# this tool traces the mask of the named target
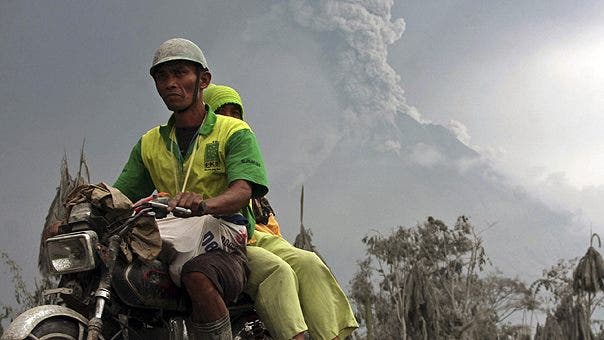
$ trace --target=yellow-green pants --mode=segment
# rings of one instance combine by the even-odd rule
[[[337,336],[342,339],[351,334],[358,326],[347,298],[329,269],[325,265],[316,254],[296,248],[281,237],[258,231],[255,231],[257,241],[256,245],[247,247],[250,274],[245,292],[254,299],[256,308],[260,316],[275,339],[290,339],[295,335],[307,329],[311,337],[318,340],[331,339]]]

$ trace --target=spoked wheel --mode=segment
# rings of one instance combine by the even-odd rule
[[[87,326],[73,319],[61,316],[45,319],[35,327],[27,339],[38,340],[85,340],[87,335]]]

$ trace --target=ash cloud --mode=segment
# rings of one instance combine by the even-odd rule
[[[405,29],[405,23],[402,18],[392,20],[391,9],[393,1],[384,0],[350,1],[321,1],[293,0],[287,4],[288,11],[298,24],[316,33],[333,33],[342,41],[329,46],[335,56],[334,73],[337,85],[347,102],[344,126],[351,131],[367,131],[376,128],[383,128],[386,123],[393,124],[396,115],[400,112],[413,113],[416,120],[420,119],[419,114],[409,108],[405,101],[404,92],[400,84],[400,77],[387,61],[388,46],[399,40]],[[384,147],[392,144],[387,142],[389,137],[376,139],[376,146]],[[360,137],[375,139],[374,135]]]
[[[445,162],[446,158],[438,149],[430,145],[419,143],[410,148],[409,157],[412,161],[419,165],[424,167],[431,168]]]
[[[450,120],[447,127],[454,133],[458,140],[467,146],[469,146],[470,138],[467,127],[462,123],[456,120],[451,119],[453,120]]]

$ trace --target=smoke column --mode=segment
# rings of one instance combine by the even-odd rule
[[[311,0],[291,0],[288,5],[288,10],[298,24],[314,32],[321,33],[329,32],[338,36],[343,42],[329,47],[336,55],[334,77],[347,103],[345,118],[346,127],[353,131],[371,131],[377,127],[392,126],[395,116],[401,112],[408,114],[420,122],[420,117],[416,110],[411,110],[405,102],[404,92],[400,84],[400,77],[387,62],[387,48],[400,38],[406,26],[403,19],[392,20],[391,15],[392,0],[351,0],[347,1]],[[382,137],[380,142],[382,145],[393,142]],[[364,139],[375,138],[372,136],[364,136]]]
[[[337,100],[341,105],[338,112],[329,112],[330,117],[323,117],[317,112],[309,112],[307,116],[321,121],[321,125],[303,134],[293,134],[287,138],[295,147],[295,157],[284,155],[296,168],[292,185],[297,186],[316,171],[319,166],[332,158],[335,152],[340,155],[378,152],[396,156],[404,148],[396,118],[406,114],[421,123],[421,118],[418,112],[406,104],[400,77],[388,63],[388,47],[400,39],[405,29],[405,22],[401,18],[393,19],[391,13],[393,0],[290,0],[286,2],[275,2],[263,18],[252,20],[248,27],[248,39],[259,44],[267,43],[255,39],[282,39],[282,31],[272,31],[266,27],[282,27],[286,31],[288,25],[297,26],[313,36],[326,59],[321,61],[325,78],[330,79],[337,94]],[[280,23],[282,19],[288,24]]]

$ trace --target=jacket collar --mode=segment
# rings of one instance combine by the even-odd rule
[[[198,131],[198,134],[206,136],[210,134],[213,130],[216,123],[217,117],[213,110],[205,103],[206,115]],[[174,128],[175,120],[174,114],[172,114],[168,120],[167,124],[160,126],[160,133],[166,140],[170,140],[170,134],[173,128]]]

